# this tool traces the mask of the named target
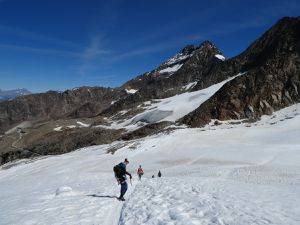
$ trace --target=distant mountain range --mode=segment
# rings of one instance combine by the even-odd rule
[[[6,154],[2,156],[2,163],[18,158],[23,158],[38,155],[57,154],[71,151],[77,148],[95,144],[108,143],[119,139],[128,140],[142,137],[161,131],[172,124],[185,125],[189,127],[203,127],[212,120],[239,120],[256,121],[263,115],[269,115],[280,109],[300,102],[300,18],[284,17],[249,46],[246,50],[236,57],[226,59],[216,45],[210,41],[206,41],[197,46],[188,45],[172,57],[153,70],[140,75],[117,88],[85,87],[59,92],[50,91],[46,93],[22,95],[10,101],[4,101],[0,103],[0,132],[3,136],[0,140],[0,150]],[[158,103],[165,99],[176,95],[184,97],[176,99],[176,110],[180,110],[180,118],[174,116],[174,110],[167,107],[171,100],[165,100],[158,110]],[[19,129],[15,136],[4,138],[17,130],[10,130],[18,125]],[[88,125],[78,125],[78,119],[85,120]],[[187,107],[187,102],[193,102],[197,105]],[[206,99],[202,103],[199,99]],[[147,116],[141,114],[148,112]],[[22,132],[27,132],[24,137]],[[221,81],[225,84],[220,86]]]
[[[11,100],[19,96],[21,96],[31,94],[31,92],[24,88],[20,89],[10,90],[1,90],[0,88],[0,101]]]

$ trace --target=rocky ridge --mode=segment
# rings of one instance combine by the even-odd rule
[[[63,92],[49,91],[47,93],[33,94],[24,96],[20,96],[13,100],[9,101],[0,102],[0,134],[3,133],[12,127],[24,121],[28,121],[41,120],[45,121],[63,118],[73,118],[90,117],[95,116],[105,109],[110,106],[112,102],[120,99],[127,95],[127,93],[121,90],[117,89],[97,87],[82,87],[71,90],[68,90]]]

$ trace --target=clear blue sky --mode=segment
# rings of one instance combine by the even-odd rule
[[[238,0],[234,1],[166,0],[79,0],[0,0],[0,89],[26,88],[34,92],[41,92],[49,90],[63,90],[85,85],[92,86],[108,86],[115,87],[136,76],[154,68],[162,62],[175,54],[187,44],[199,44],[205,40],[212,40],[228,59],[240,53],[254,40],[279,19],[284,16],[300,16],[300,0],[278,0],[266,1],[262,0],[244,1]]]

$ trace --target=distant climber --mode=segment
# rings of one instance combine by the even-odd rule
[[[141,180],[141,178],[144,173],[142,168],[141,165],[140,165],[138,169],[137,174],[139,178],[140,182]]]
[[[162,175],[160,170],[159,169],[158,176],[159,177],[163,176]]]
[[[128,175],[132,180],[132,175],[126,171],[126,165],[130,162],[126,159],[128,158],[125,158],[124,162],[119,163],[118,165],[114,166],[113,171],[114,169],[115,176],[118,182],[121,186],[120,195],[118,199],[121,201],[125,201],[124,196],[126,192],[128,187],[126,175]]]
[[[154,174],[153,176],[152,174],[152,178],[155,178]]]

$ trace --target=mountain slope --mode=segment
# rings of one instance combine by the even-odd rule
[[[96,87],[83,87],[66,91],[61,93],[53,91],[50,91],[46,93],[27,95],[28,96],[21,96],[11,101],[0,102],[0,133],[6,131],[13,126],[24,121],[31,120],[47,120],[63,118],[72,118],[89,117],[97,115],[103,110],[110,106],[112,102],[122,98],[126,93],[116,89]]]
[[[300,67],[300,17],[295,18],[284,18],[280,21],[255,42],[243,53],[232,60],[242,62],[240,65],[241,70],[247,71],[246,75],[235,79],[224,86],[210,99],[193,112],[185,116],[181,121],[191,126],[202,126],[209,122],[211,118],[216,118],[220,120],[229,119],[238,119],[245,118],[256,119],[265,114],[271,114],[272,112],[293,104],[300,102]]]

